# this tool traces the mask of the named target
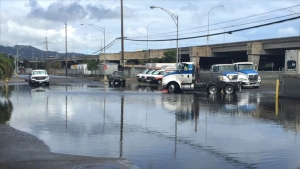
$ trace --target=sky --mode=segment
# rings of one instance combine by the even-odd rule
[[[300,36],[300,19],[289,20],[300,16],[300,0],[123,0],[123,27],[124,37],[128,38],[124,42],[124,51],[134,51],[171,48],[177,48],[176,41],[177,32],[179,37],[178,48],[185,47],[246,41],[296,36]],[[55,51],[62,53],[69,52],[81,53],[89,55],[104,52],[99,50],[105,45],[112,44],[108,46],[105,53],[119,53],[121,50],[121,43],[119,39],[121,36],[121,0],[0,0],[0,9],[1,13],[0,18],[0,45],[6,46],[25,45],[30,45],[42,50]],[[284,20],[288,20],[283,22],[266,26],[237,31],[236,30],[258,26]],[[150,6],[158,7],[151,10]],[[208,39],[205,35],[211,35]]]

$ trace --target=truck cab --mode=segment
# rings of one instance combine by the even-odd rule
[[[223,74],[222,80],[228,82],[240,82],[240,79],[238,79],[238,72],[236,72],[234,65],[235,64],[215,64],[211,66],[211,72],[222,72]]]
[[[261,79],[257,71],[253,62],[236,62],[238,63],[234,63],[235,70],[238,72],[239,72],[239,79],[240,79],[242,83],[241,82],[241,87],[246,87],[259,88],[259,87],[261,83]]]

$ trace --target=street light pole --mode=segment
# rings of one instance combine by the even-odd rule
[[[177,36],[176,41],[176,63],[178,66],[178,16],[175,15],[168,10],[164,8],[160,7],[152,6],[150,6],[151,9],[158,8],[159,8],[164,11],[171,16],[171,17],[175,23],[175,24],[177,28],[177,33],[176,38]]]
[[[18,48],[17,49],[17,53],[15,67],[15,74],[17,78],[18,76],[18,60],[19,54],[19,50],[25,47],[28,47],[26,46],[22,46]]]
[[[93,24],[87,24],[90,26],[94,27],[96,29],[101,31],[102,33],[103,31],[104,41],[104,48],[103,46],[104,59],[103,57],[104,61],[103,63],[106,64],[106,57],[105,48],[106,48],[105,44],[106,46],[105,41],[105,33],[106,35],[105,31],[105,27],[103,27]],[[107,80],[105,68],[104,71],[104,80]],[[80,24],[83,25],[85,24]]]
[[[207,24],[208,28],[207,32],[208,30],[207,37],[207,43],[206,56],[206,58],[208,54],[207,49],[208,51],[209,41],[209,15],[210,11],[218,7],[225,7],[223,5],[219,5],[217,6],[216,6],[212,8],[208,11],[208,26]]]
[[[159,21],[155,21],[153,22],[148,24],[147,27],[147,54],[149,60],[150,58],[150,56],[148,46],[148,26],[156,22],[157,22]]]

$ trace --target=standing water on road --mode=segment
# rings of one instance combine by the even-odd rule
[[[299,134],[300,114],[300,100],[280,98],[276,103],[274,95],[258,92],[252,89],[244,90],[236,95],[205,95],[200,93],[196,94],[163,94],[158,90],[154,90],[150,88],[142,88],[136,85],[129,85],[122,87],[75,85],[56,86],[31,88],[27,85],[13,85],[6,88],[1,86],[0,108],[0,122],[34,135],[41,140],[55,153],[104,157],[122,157],[128,159],[140,168],[167,168],[171,169],[228,168],[257,168],[300,169],[300,138]]]

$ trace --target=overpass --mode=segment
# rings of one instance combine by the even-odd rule
[[[210,65],[218,63],[230,63],[242,61],[250,61],[256,63],[258,66],[259,70],[281,70],[284,66],[284,60],[285,50],[300,49],[300,36],[290,37],[258,40],[238,42],[207,45],[194,46],[188,47],[184,47],[180,48],[179,53],[179,60],[183,62],[191,61],[199,64],[201,69],[205,70],[210,68]],[[143,60],[156,58],[160,59],[164,56],[163,53],[170,50],[176,50],[176,48],[169,48],[167,49],[152,49],[140,51],[130,52],[124,52],[124,62],[133,62],[137,63],[139,60]],[[103,62],[105,57],[107,62],[121,63],[121,53],[105,53],[107,54],[100,53],[99,55],[79,57],[68,58],[68,65],[76,63],[81,63],[85,59],[98,59]],[[59,59],[64,65],[65,59]]]

